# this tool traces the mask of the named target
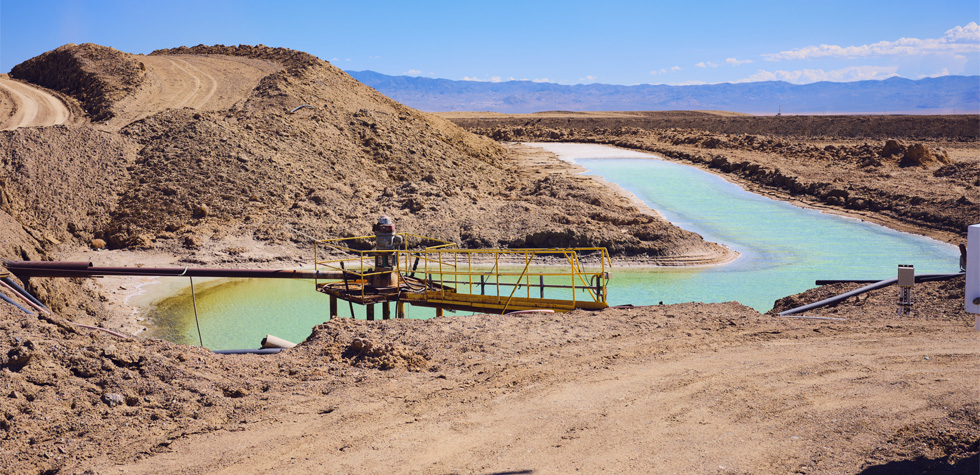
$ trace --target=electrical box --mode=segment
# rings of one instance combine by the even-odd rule
[[[965,311],[979,315],[976,318],[975,328],[980,332],[980,224],[975,224],[968,227],[968,234],[966,260],[966,268],[967,274],[965,288]]]
[[[913,265],[898,265],[898,285],[905,287],[910,287],[914,285],[914,280],[915,274]]]

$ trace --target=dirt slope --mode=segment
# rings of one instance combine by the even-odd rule
[[[702,473],[976,473],[980,420],[977,416],[976,362],[980,355],[980,339],[962,310],[962,281],[916,285],[916,318],[894,318],[895,288],[887,288],[821,313],[844,321],[799,320],[765,316],[738,304],[688,304],[551,315],[449,317],[425,321],[400,320],[371,322],[336,319],[318,327],[303,345],[275,356],[223,356],[163,342],[125,340],[45,322],[0,318],[0,344],[9,349],[0,356],[0,384],[9,392],[0,411],[1,453],[10,472],[231,473],[283,470],[293,473]]]
[[[0,77],[0,130],[9,130],[21,127],[28,127],[47,126],[68,123],[72,117],[71,110],[60,98],[36,86],[18,81],[12,80],[4,75]]]
[[[113,182],[119,200],[108,225],[74,233],[81,242],[101,238],[112,247],[159,247],[177,252],[192,252],[208,241],[232,235],[251,235],[260,239],[308,241],[292,229],[317,237],[364,235],[379,214],[392,215],[401,229],[473,246],[549,247],[558,246],[606,246],[619,255],[642,255],[661,262],[711,262],[725,257],[728,251],[637,210],[599,188],[568,178],[568,174],[532,178],[518,167],[519,160],[491,141],[467,133],[447,121],[407,108],[354,81],[338,68],[304,53],[261,47],[199,47],[157,51],[148,56],[131,55],[95,45],[66,45],[15,67],[17,76],[41,80],[79,98],[102,129],[119,132],[138,149],[138,157],[126,165],[127,179]]]

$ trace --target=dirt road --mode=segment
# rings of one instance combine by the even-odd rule
[[[42,126],[47,126],[66,123],[71,116],[69,109],[59,98],[40,88],[26,83],[10,79],[5,76],[0,76],[0,130],[10,130],[21,127]]]
[[[392,321],[379,325],[339,320],[330,338],[314,337],[291,360],[278,362],[304,382],[261,396],[267,403],[264,413],[245,416],[235,426],[190,436],[158,448],[155,455],[136,461],[104,461],[85,468],[122,473],[233,473],[283,470],[293,473],[797,473],[852,473],[902,457],[907,450],[932,459],[950,448],[926,438],[938,426],[956,440],[971,422],[953,413],[975,395],[975,362],[979,356],[977,332],[954,322],[911,320],[827,322],[762,317],[739,304],[689,304],[553,317],[467,317],[428,322]],[[375,342],[428,353],[428,372],[366,370],[338,373],[329,370],[324,347],[359,334]],[[323,360],[322,370],[305,369],[297,362]],[[259,375],[254,384],[273,381]]]
[[[278,65],[271,62],[231,56],[167,55],[152,55],[139,58],[147,72],[142,84],[135,94],[124,98],[113,106],[115,116],[106,124],[113,128],[120,128],[132,122],[169,108],[190,108],[198,110],[219,110],[226,109],[245,97],[258,83],[261,78],[280,69]]]

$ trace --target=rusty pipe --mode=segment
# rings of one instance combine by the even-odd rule
[[[184,267],[173,268],[141,267],[95,267],[88,263],[66,262],[59,266],[57,261],[5,261],[4,265],[13,274],[26,277],[83,277],[116,276],[205,277],[234,278],[280,278],[303,279],[334,279],[339,280],[343,278],[343,272],[327,271],[280,270],[248,269],[196,268]]]

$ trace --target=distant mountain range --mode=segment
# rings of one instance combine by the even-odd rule
[[[817,114],[894,113],[927,114],[980,113],[980,76],[949,76],[916,80],[897,78],[840,83],[826,82],[798,85],[780,81],[681,86],[659,85],[626,86],[597,84],[579,85],[564,85],[526,81],[489,82],[463,81],[405,76],[390,76],[371,71],[345,71],[357,80],[402,103],[426,112],[471,111],[489,111],[505,113],[526,113],[557,110],[586,111],[723,110],[756,114]]]

